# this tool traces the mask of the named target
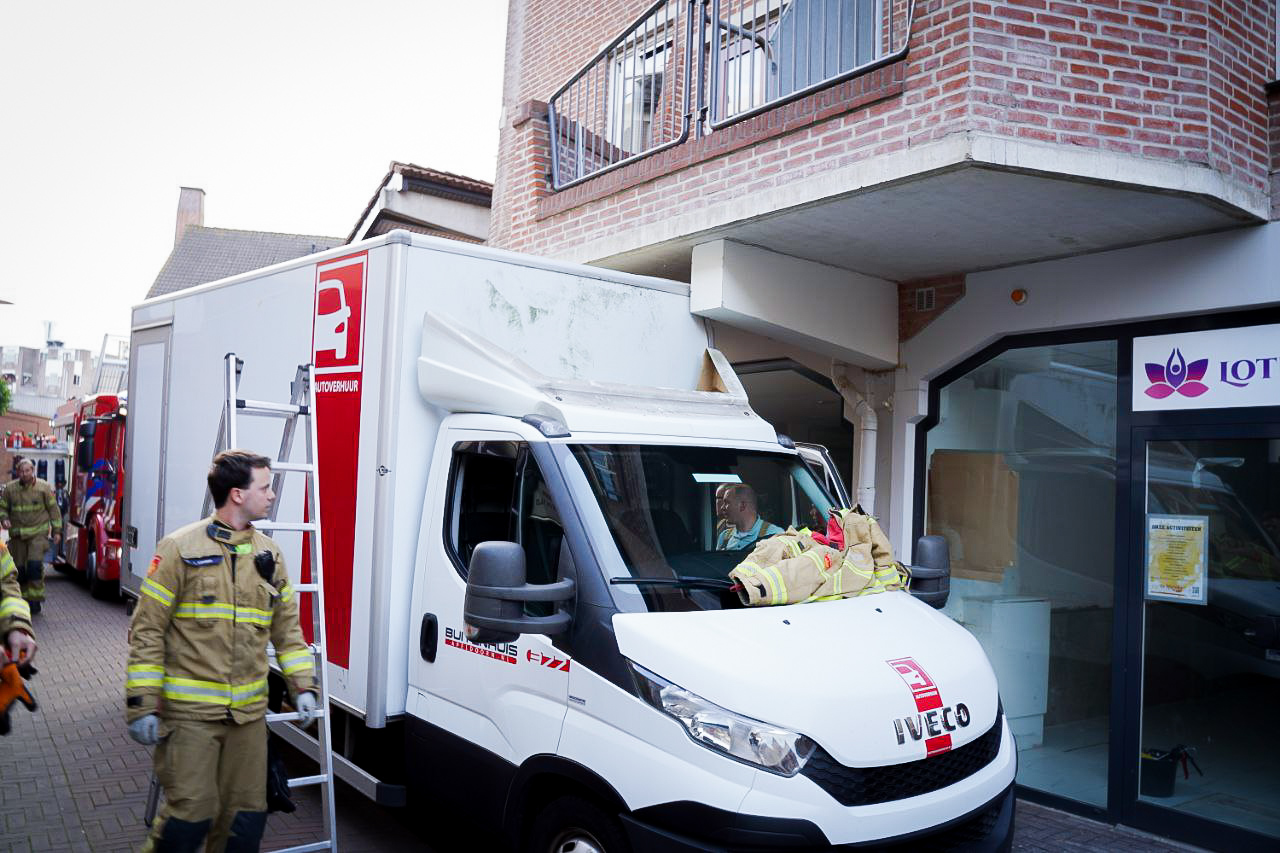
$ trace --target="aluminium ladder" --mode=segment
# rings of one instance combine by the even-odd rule
[[[331,740],[323,580],[323,561],[320,515],[320,490],[316,457],[317,440],[315,387],[311,365],[300,365],[291,386],[291,400],[286,404],[242,399],[237,394],[243,363],[233,352],[225,355],[224,404],[215,455],[222,450],[237,447],[237,416],[279,417],[285,421],[279,452],[272,462],[273,490],[277,496],[267,520],[255,522],[255,527],[265,531],[295,531],[311,537],[310,558],[310,582],[293,585],[296,593],[312,595],[313,641],[310,645],[317,672],[320,691],[317,714],[319,774],[289,779],[290,788],[316,784],[320,785],[325,837],[322,841],[281,849],[273,853],[306,853],[323,850],[337,850],[334,786],[334,761]],[[308,483],[306,498],[309,520],[305,522],[280,522],[276,520],[285,473],[304,473]],[[306,417],[306,463],[289,462],[298,417]],[[299,718],[296,712],[266,714],[267,723],[281,725]]]

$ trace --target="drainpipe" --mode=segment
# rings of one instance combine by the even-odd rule
[[[857,422],[861,441],[857,473],[855,500],[867,513],[875,513],[876,440],[878,419],[871,400],[854,387],[848,375],[849,364],[841,361],[832,361],[831,376],[834,385],[844,400],[846,415]]]

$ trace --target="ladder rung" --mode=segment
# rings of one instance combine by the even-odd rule
[[[253,522],[254,527],[263,530],[277,530],[290,531],[313,532],[317,529],[315,523],[283,522],[262,520]]]
[[[291,417],[295,415],[306,415],[308,411],[306,405],[286,404],[245,399],[236,399],[236,408],[240,414],[274,415]]]
[[[317,774],[319,775],[291,778],[288,780],[290,787],[308,786],[309,785],[320,784],[328,781],[328,774]]]
[[[299,717],[298,711],[290,711],[292,712],[269,713],[265,716],[268,722],[284,722],[297,721]],[[313,719],[321,719],[325,716],[325,712],[323,708],[317,708],[313,713]]]
[[[313,851],[329,850],[333,849],[333,845],[331,841],[328,840],[320,842],[312,843],[271,851],[271,853],[313,853]]]
[[[310,473],[315,470],[315,466],[309,463],[296,463],[276,461],[272,461],[270,467],[273,472],[299,472]]]
[[[312,583],[300,583],[293,586],[293,591],[301,593],[313,593],[318,592],[319,588],[318,584]]]

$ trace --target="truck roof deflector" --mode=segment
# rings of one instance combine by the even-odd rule
[[[425,312],[423,323],[422,353],[418,360],[418,386],[424,399],[451,412],[488,412],[519,418],[529,414],[538,414],[565,421],[560,409],[552,404],[542,387],[547,379],[515,356],[432,312]]]
[[[513,354],[469,330],[451,318],[428,311],[424,313],[421,354],[418,360],[418,389],[425,400],[449,412],[483,412],[523,419],[529,415],[558,421],[566,431],[573,428],[572,413],[582,414],[582,407],[628,411],[680,411],[688,414],[740,416],[749,410],[746,392],[729,362],[717,349],[706,349],[696,388],[684,389],[635,386],[546,376]]]

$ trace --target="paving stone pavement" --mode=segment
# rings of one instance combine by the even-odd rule
[[[145,836],[142,817],[150,774],[150,751],[134,743],[125,732],[122,709],[127,620],[123,603],[92,600],[84,586],[61,574],[49,573],[47,606],[35,621],[40,645],[32,690],[40,707],[35,715],[16,705],[11,711],[12,732],[0,740],[0,853],[38,851],[134,851]],[[339,847],[345,851],[420,851],[444,853],[491,850],[445,816],[426,817],[406,810],[380,808],[339,783],[337,801]],[[1013,849],[1021,851],[1188,851],[1194,849],[1019,801]],[[319,839],[321,818],[317,791],[297,792],[298,811],[291,815],[272,814],[262,848],[267,851]],[[446,836],[439,827],[452,824],[456,830]]]

